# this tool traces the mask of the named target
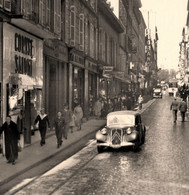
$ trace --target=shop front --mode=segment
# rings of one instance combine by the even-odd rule
[[[97,68],[97,64],[91,60],[87,59],[85,61],[85,67],[88,71],[88,94],[86,94],[86,99],[88,103],[88,107],[86,104],[87,107],[85,108],[88,110],[88,114],[89,116],[93,116],[94,114],[94,105],[97,99],[97,95],[98,95],[97,91],[98,87],[97,80],[98,82]]]
[[[22,120],[22,126],[18,127],[20,132],[21,130],[24,135],[24,144],[31,144],[31,132],[35,118],[42,106],[42,98],[43,76],[43,42],[42,40],[11,25],[4,22],[3,27],[3,121],[5,121],[6,116],[9,115],[11,116],[13,121],[17,123],[18,119]]]
[[[68,84],[69,90],[69,108],[73,110],[78,103],[81,105],[82,109],[84,109],[85,105],[84,101],[85,97],[86,90],[85,90],[88,85],[88,82],[86,82],[86,78],[88,75],[88,74],[86,75],[84,57],[74,52],[70,52],[72,53],[69,53],[69,75],[69,86]]]
[[[99,87],[100,93],[100,97],[107,99],[108,98],[112,98],[114,94],[115,90],[115,85],[113,77],[113,66],[103,66],[102,75],[100,77],[100,82]]]
[[[44,105],[45,109],[49,116],[50,121],[54,121],[55,116],[56,118],[56,113],[63,110],[64,106],[64,104],[68,102],[68,78],[69,80],[68,71],[68,63],[67,65],[68,59],[67,48],[64,43],[58,40],[45,40],[44,45],[44,74]],[[51,101],[54,100],[56,101]]]

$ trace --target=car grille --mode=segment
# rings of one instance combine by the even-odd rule
[[[122,130],[120,129],[112,129],[111,134],[112,132],[112,143],[113,145],[117,145],[121,144],[121,139],[122,135],[121,137],[122,133]]]

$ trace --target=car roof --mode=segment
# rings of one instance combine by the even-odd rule
[[[128,110],[124,111],[117,111],[109,113],[107,116],[116,115],[132,115],[137,116],[135,115],[140,115],[140,113],[136,111],[133,111]]]

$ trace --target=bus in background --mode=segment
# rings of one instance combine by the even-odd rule
[[[170,96],[176,96],[176,94],[178,91],[178,80],[176,79],[169,79],[168,88],[169,97]]]

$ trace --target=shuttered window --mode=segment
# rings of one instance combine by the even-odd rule
[[[102,60],[103,50],[103,45],[102,38],[103,32],[101,28],[99,30],[99,56],[100,60]]]
[[[61,32],[61,0],[54,0],[54,31],[56,34],[60,34]]]
[[[80,14],[79,17],[79,48],[82,52],[84,49],[84,14]]]
[[[71,6],[70,15],[70,42],[71,46],[75,46],[75,31],[76,19],[75,6]]]
[[[11,0],[4,0],[4,9],[7,11],[11,12]]]
[[[94,44],[94,26],[91,22],[90,27],[90,55],[93,59],[94,57],[94,47],[95,49]]]
[[[42,24],[43,24],[43,0],[39,0],[39,23]]]
[[[50,28],[50,13],[51,5],[50,7],[51,3],[50,5],[51,1],[49,0],[47,0],[46,5],[46,20],[47,28]]]
[[[3,0],[0,0],[0,7],[3,8]]]

